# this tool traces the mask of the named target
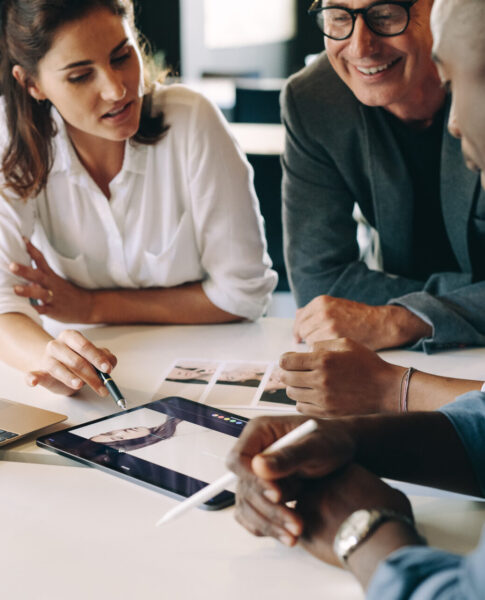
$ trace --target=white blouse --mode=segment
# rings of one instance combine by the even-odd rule
[[[261,317],[268,304],[277,279],[267,252],[262,219],[252,181],[252,170],[245,157],[237,147],[220,112],[203,96],[180,85],[160,86],[154,92],[153,109],[162,108],[169,128],[164,137],[153,146],[126,142],[122,169],[110,184],[111,200],[107,200],[80,162],[68,138],[63,121],[56,112],[59,133],[54,138],[55,159],[46,187],[35,199],[24,202],[16,198],[0,199],[0,313],[15,312],[24,313],[39,323],[39,316],[27,299],[16,296],[12,286],[23,282],[9,271],[10,262],[31,263],[21,236],[28,237],[42,251],[50,266],[61,276],[87,289],[170,287],[189,282],[202,281],[203,290],[213,304],[226,311],[250,319]],[[6,124],[0,126],[0,137],[6,138]]]

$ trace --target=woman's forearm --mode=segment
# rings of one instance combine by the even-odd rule
[[[27,316],[19,313],[0,314],[0,359],[9,365],[27,373],[26,383],[31,386],[39,385],[56,394],[71,395],[87,384],[100,396],[106,396],[108,392],[93,368],[93,366],[102,371],[110,371],[116,364],[116,358],[108,349],[98,348],[79,332],[71,329],[64,330],[54,339],[36,323]]]
[[[26,372],[34,370],[38,367],[39,359],[43,354],[48,343],[52,338],[45,330],[26,315],[19,313],[7,313],[0,315],[0,360],[13,367]]]
[[[163,323],[182,324],[221,323],[241,320],[242,317],[229,313],[215,306],[204,293],[200,281],[170,288],[156,288],[137,290],[118,289],[110,290],[96,290],[92,292],[92,302],[88,323],[128,324],[133,323]]]

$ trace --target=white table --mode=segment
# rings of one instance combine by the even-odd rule
[[[0,453],[0,526],[2,538],[0,554],[2,596],[18,599],[109,599],[158,598],[232,600],[255,598],[290,600],[305,595],[305,600],[360,599],[364,596],[350,574],[318,562],[298,548],[289,549],[272,540],[252,537],[233,520],[233,509],[214,512],[196,510],[162,528],[154,529],[155,521],[177,501],[96,470],[80,466],[35,447],[32,439],[8,447]],[[193,327],[167,326],[106,327],[90,329],[85,332],[95,343],[107,346],[118,355],[119,364],[115,372],[117,381],[133,406],[150,401],[165,371],[174,359],[184,357],[218,359],[275,360],[283,350],[296,349],[291,338],[292,321],[288,319],[264,319],[256,323]],[[463,553],[470,550],[477,542],[485,514],[484,505],[461,498],[438,498],[430,494],[413,496],[413,505],[420,528],[434,545]],[[27,389],[20,374],[0,364],[0,379],[4,396],[69,414],[69,424],[90,420],[117,411],[111,399],[101,400],[85,390],[75,398],[57,397],[45,391]],[[485,350],[476,349],[430,356],[402,351],[385,353],[390,360],[452,375],[478,377],[483,370]]]

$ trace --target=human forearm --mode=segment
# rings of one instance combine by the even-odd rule
[[[319,417],[329,417],[364,414],[397,412],[401,410],[402,398],[406,393],[405,386],[406,368],[387,362],[376,353],[350,339],[338,339],[315,343],[312,353],[290,352],[283,355],[280,360],[280,380],[286,387],[288,396],[297,402],[297,409],[308,416]],[[436,409],[450,402],[463,393],[480,389],[482,382],[478,381],[449,378],[416,371],[409,380],[407,391],[407,401],[408,411],[413,412]]]
[[[224,311],[213,304],[203,291],[201,283],[196,282],[170,288],[164,288],[133,290],[122,289],[106,290],[96,290],[92,292],[92,303],[88,323],[126,323],[172,323],[185,324],[208,323],[220,323],[241,320],[241,317]]]
[[[388,415],[373,415],[346,419],[348,430],[355,444],[355,460],[379,476],[478,496],[482,494],[469,457],[455,429],[447,417],[438,412],[428,413],[424,412],[398,416]]]
[[[53,339],[45,330],[26,315],[18,313],[8,313],[0,315],[0,334],[1,338],[0,349],[0,359],[7,364],[25,372],[35,370],[39,364],[39,357],[42,356],[49,341]]]
[[[387,557],[395,551],[405,546],[415,546],[423,544],[423,540],[414,529],[399,521],[390,520],[384,523],[362,544],[349,556],[347,565],[349,569],[359,581],[364,589],[367,587],[380,562],[387,559]]]
[[[483,382],[475,380],[459,379],[435,375],[419,371],[412,373],[408,393],[408,411],[412,412],[421,411],[430,411],[435,410],[455,400],[458,396],[471,391],[481,389]]]
[[[9,365],[26,373],[26,381],[32,387],[40,385],[55,393],[71,395],[87,384],[101,396],[105,396],[109,393],[92,367],[104,372],[110,372],[116,364],[116,358],[107,348],[97,348],[77,330],[66,330],[61,332],[57,338],[53,338],[39,325],[23,314],[17,313],[0,314],[0,359]]]

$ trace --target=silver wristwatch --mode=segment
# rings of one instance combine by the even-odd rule
[[[335,553],[343,565],[347,567],[347,561],[352,552],[369,537],[383,523],[390,520],[396,520],[402,522],[415,529],[414,521],[406,515],[387,509],[374,509],[368,510],[362,509],[356,511],[349,516],[340,526],[335,537],[333,547]]]

